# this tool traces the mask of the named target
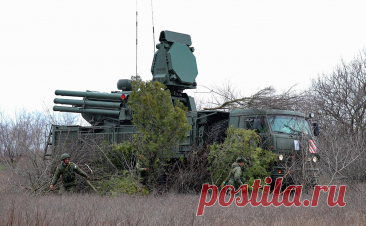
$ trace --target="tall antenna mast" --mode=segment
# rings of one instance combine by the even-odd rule
[[[138,74],[137,75],[137,70],[138,60],[137,62],[138,56],[138,4],[137,6],[138,1],[136,0],[136,78]]]
[[[152,16],[152,23],[153,37],[154,46],[153,47],[153,51],[155,54],[155,45],[156,47],[155,43],[155,39],[154,24],[153,9],[153,5],[152,0],[151,0],[151,4]]]

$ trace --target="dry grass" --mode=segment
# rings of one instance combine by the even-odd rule
[[[247,206],[242,208],[232,205],[226,208],[219,206],[217,202],[213,207],[206,208],[203,216],[195,217],[198,205],[199,195],[178,195],[170,194],[159,196],[151,195],[147,197],[138,197],[124,196],[111,198],[98,196],[90,194],[81,194],[65,196],[54,195],[36,196],[3,190],[0,195],[0,225],[126,225],[243,225],[344,225],[364,225],[366,218],[365,198],[351,189],[347,189],[345,200],[348,204],[344,207],[335,207],[331,208],[326,205],[326,195],[321,196],[318,207],[255,207]],[[310,198],[308,194],[302,198]]]
[[[328,207],[326,200],[328,194],[321,193],[318,207],[253,207],[249,205],[241,208],[234,204],[226,208],[222,207],[217,203],[212,207],[205,208],[204,216],[196,217],[199,200],[199,194],[175,194],[171,193],[163,195],[151,194],[145,197],[124,195],[124,196],[110,198],[91,194],[82,194],[59,196],[56,191],[43,196],[29,194],[25,187],[19,186],[24,182],[16,180],[16,174],[8,172],[0,171],[0,225],[96,225],[244,225],[364,225],[366,221],[366,184],[357,183],[357,190],[348,185],[345,197],[346,207]],[[311,200],[311,196],[304,193],[302,198]]]

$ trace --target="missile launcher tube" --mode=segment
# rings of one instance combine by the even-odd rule
[[[96,101],[82,100],[64,99],[55,98],[54,101],[55,104],[66,104],[70,105],[87,106],[103,107],[110,108],[120,108],[122,104],[123,103],[113,102],[108,102]]]
[[[72,107],[54,106],[53,109],[55,111],[67,112],[80,113],[94,114],[107,115],[112,115],[119,116],[120,112],[120,111],[113,110],[95,109],[88,109],[73,107]]]
[[[88,97],[101,98],[108,99],[121,100],[121,94],[110,93],[92,92],[73,91],[61,90],[56,90],[55,93],[57,95],[65,96],[84,97]]]

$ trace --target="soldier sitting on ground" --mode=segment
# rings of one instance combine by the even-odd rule
[[[52,181],[49,189],[53,189],[53,187],[57,182],[59,178],[61,174],[62,178],[62,184],[58,193],[63,194],[64,192],[68,192],[72,193],[76,191],[77,183],[75,172],[82,176],[86,178],[88,179],[86,180],[90,180],[92,179],[75,164],[69,161],[70,156],[66,153],[65,153],[61,155],[61,157],[62,163],[57,167]]]
[[[234,163],[232,164],[230,173],[229,178],[228,185],[232,185],[237,190],[240,186],[244,184],[245,181],[243,176],[244,168],[244,164],[245,160],[244,157],[238,157]]]

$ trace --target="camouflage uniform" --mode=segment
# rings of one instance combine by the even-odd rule
[[[227,184],[230,185],[235,186],[233,187],[237,190],[240,186],[244,184],[245,182],[243,175],[244,170],[244,166],[240,166],[239,163],[240,162],[242,161],[243,162],[245,161],[243,157],[238,157],[240,158],[237,158],[236,162],[233,163],[231,167],[230,175],[229,176],[229,180]]]
[[[50,185],[55,185],[61,174],[62,176],[62,184],[60,188],[59,193],[62,194],[66,191],[72,193],[76,191],[77,183],[75,172],[82,176],[86,178],[87,178],[87,174],[80,169],[77,165],[71,162],[69,162],[66,166],[62,163],[57,167],[52,181]]]

